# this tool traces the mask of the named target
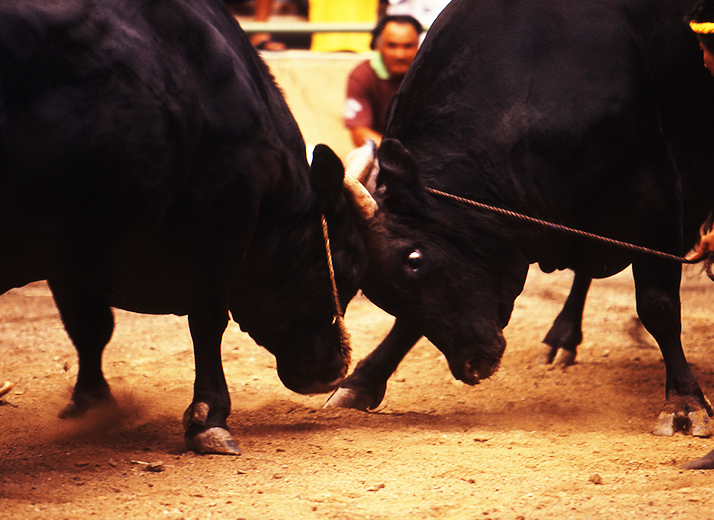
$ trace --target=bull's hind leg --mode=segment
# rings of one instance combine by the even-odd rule
[[[545,364],[568,366],[574,364],[577,352],[577,347],[582,341],[582,321],[584,308],[587,295],[591,282],[591,278],[575,272],[570,293],[563,307],[543,341],[548,347],[545,353],[544,360]]]
[[[682,349],[681,340],[681,324],[679,290],[681,271],[681,265],[663,261],[633,262],[633,273],[635,281],[638,314],[643,325],[656,340],[662,353],[666,371],[666,401],[655,428],[654,434],[670,436],[680,429],[695,436],[710,436],[713,432],[712,423],[708,418],[713,415],[712,406],[704,395],[689,367]]]
[[[101,366],[103,350],[113,334],[114,322],[113,315],[110,307],[87,291],[76,281],[64,279],[49,279],[48,283],[66,330],[78,353],[79,367],[77,379],[70,402],[59,414],[59,418],[79,417],[92,407],[109,402],[113,402],[109,387],[103,375]]]
[[[208,305],[200,310],[189,314],[189,325],[194,346],[195,363],[196,369],[193,401],[184,414],[185,437],[188,443],[199,452],[237,455],[241,453],[238,445],[229,433],[226,420],[230,412],[231,404],[221,360],[221,343],[223,334],[228,323],[228,312],[226,308],[216,309]]]
[[[407,353],[422,336],[413,325],[406,323],[402,320],[397,319],[392,329],[379,346],[363,360],[359,362],[352,374],[345,379],[323,406],[328,407],[352,408],[361,410],[374,409],[380,404],[385,395],[387,382]]]

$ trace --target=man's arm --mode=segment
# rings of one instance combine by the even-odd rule
[[[352,70],[348,78],[346,97],[343,114],[343,119],[345,126],[349,131],[355,147],[360,147],[365,144],[365,139],[371,139],[378,147],[381,142],[382,136],[375,128],[374,117],[370,91],[371,87],[369,69],[368,64],[362,63]]]

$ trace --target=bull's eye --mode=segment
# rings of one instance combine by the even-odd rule
[[[422,267],[423,263],[423,258],[422,253],[418,250],[414,250],[408,254],[406,262],[409,268],[415,271]]]

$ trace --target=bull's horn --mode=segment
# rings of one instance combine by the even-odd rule
[[[344,185],[351,198],[356,210],[361,217],[365,219],[369,219],[373,217],[378,206],[365,186],[374,167],[376,152],[376,144],[371,140],[367,140],[363,146],[352,151],[347,158],[344,179]]]
[[[353,177],[349,173],[345,173],[344,180],[344,184],[347,193],[351,199],[357,213],[365,220],[372,218],[377,210],[377,204],[376,202],[368,191],[358,180]]]
[[[373,169],[376,155],[376,145],[372,140],[367,139],[364,145],[354,150],[347,156],[345,169],[347,173],[360,182],[365,187]]]

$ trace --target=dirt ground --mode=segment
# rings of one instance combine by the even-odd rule
[[[228,423],[244,453],[239,457],[195,454],[184,449],[180,417],[192,397],[193,359],[186,318],[116,313],[117,330],[104,356],[105,373],[120,404],[121,414],[99,414],[81,421],[61,421],[55,417],[68,398],[77,372],[75,351],[64,332],[45,283],[37,283],[0,296],[0,379],[13,381],[14,389],[0,400],[0,517],[9,519],[118,518],[204,519],[512,519],[583,518],[713,519],[714,471],[682,471],[677,466],[714,449],[714,440],[685,437],[661,438],[650,434],[663,400],[664,368],[658,348],[637,322],[630,271],[593,284],[584,319],[585,339],[574,367],[552,370],[537,363],[542,347],[540,342],[566,296],[572,276],[569,272],[546,275],[533,268],[505,334],[509,344],[499,373],[473,388],[454,381],[441,354],[425,340],[414,348],[390,382],[384,403],[375,413],[320,408],[326,397],[292,394],[279,383],[273,358],[233,324],[225,334],[223,359],[234,407]],[[712,354],[714,285],[694,267],[686,269],[683,284],[684,325],[683,336],[687,357],[706,394],[714,398],[714,368]],[[378,344],[393,323],[391,318],[359,295],[346,312],[353,345],[353,364]]]

